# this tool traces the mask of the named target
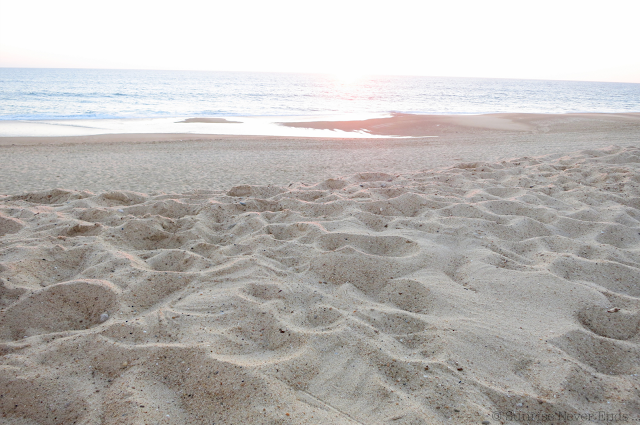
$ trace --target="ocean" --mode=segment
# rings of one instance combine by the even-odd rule
[[[136,70],[48,69],[28,69],[0,68],[0,120],[81,120],[179,117],[282,116],[310,116],[368,114],[386,114],[393,112],[428,114],[467,114],[513,112],[540,113],[602,112],[640,112],[640,84],[592,82],[399,76],[370,76],[342,78],[329,75],[273,73]]]

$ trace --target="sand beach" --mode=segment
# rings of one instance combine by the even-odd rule
[[[622,114],[503,114],[468,116],[406,115],[357,121],[291,122],[285,126],[369,133],[378,138],[311,138],[201,134],[117,134],[53,137],[0,137],[0,422],[10,424],[464,424],[632,422],[640,417],[640,114]]]

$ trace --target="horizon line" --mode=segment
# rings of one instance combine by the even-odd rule
[[[79,67],[54,67],[16,66],[0,66],[0,69],[44,69],[77,70],[116,71],[155,71],[178,72],[205,72],[248,73],[279,74],[295,74],[318,75],[339,75],[339,72],[325,71],[316,72],[306,71],[266,71],[244,70],[214,70],[192,69],[138,68],[101,68]],[[356,73],[362,77],[415,77],[438,78],[480,79],[495,80],[513,80],[538,81],[586,82],[601,83],[628,84],[640,84],[640,82],[620,81],[585,80],[553,78],[554,79],[542,78],[493,77],[464,76],[429,75],[421,74],[396,74],[374,73]]]

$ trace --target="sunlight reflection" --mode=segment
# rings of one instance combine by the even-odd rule
[[[355,83],[361,81],[365,76],[363,73],[351,71],[339,71],[331,74],[338,83],[347,85]]]

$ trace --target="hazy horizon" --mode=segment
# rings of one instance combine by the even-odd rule
[[[0,66],[0,69],[65,69],[92,70],[131,71],[154,71],[177,72],[207,72],[234,73],[295,74],[324,75],[335,75],[335,73],[327,72],[279,71],[275,71],[263,70],[259,71],[251,70],[227,70],[223,69],[217,70],[191,69],[162,69],[140,68],[100,68],[78,67],[47,67],[25,66]],[[518,80],[546,81],[585,82],[608,83],[640,84],[640,82],[616,81],[589,80],[553,79],[531,78],[493,77],[461,76],[428,75],[408,74],[363,74],[358,76],[363,78],[372,77],[382,77],[386,76],[393,77],[416,77],[449,78],[474,79]]]

